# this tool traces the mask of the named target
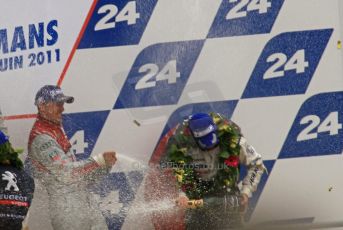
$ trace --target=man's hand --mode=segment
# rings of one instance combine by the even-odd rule
[[[109,152],[104,152],[103,155],[104,161],[105,159],[106,166],[111,167],[115,164],[117,160],[116,155],[117,154],[113,151]]]
[[[244,193],[241,194],[240,203],[240,211],[243,213],[245,213],[248,207],[249,199],[248,195]]]
[[[198,200],[190,200],[186,197],[184,196],[180,196],[176,201],[176,205],[182,208],[195,208],[203,206],[203,201],[202,199]]]
[[[249,199],[247,194],[243,193],[241,195],[240,204],[243,206],[248,205],[248,203]]]
[[[182,208],[188,208],[188,203],[189,199],[185,196],[181,196],[179,197],[178,197],[176,201],[176,205]]]

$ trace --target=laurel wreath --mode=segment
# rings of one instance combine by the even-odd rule
[[[14,149],[11,145],[9,141],[8,141],[1,145],[0,146],[0,164],[9,164],[19,169],[21,169],[23,168],[23,164],[20,158],[19,159],[19,154],[23,153],[22,152],[22,150],[18,149]]]
[[[231,191],[236,188],[239,174],[239,161],[240,147],[239,142],[241,135],[239,127],[232,122],[216,113],[210,113],[211,117],[218,128],[217,133],[219,140],[219,146],[220,150],[217,156],[218,158],[218,171],[215,177],[210,181],[201,180],[197,175],[193,167],[188,167],[192,162],[192,158],[187,153],[198,146],[192,136],[188,126],[188,121],[186,120],[178,127],[167,150],[168,160],[178,166],[174,168],[174,174],[181,190],[185,192],[188,198],[193,199],[200,199],[207,195],[220,191]]]

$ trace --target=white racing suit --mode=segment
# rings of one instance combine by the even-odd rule
[[[49,196],[49,207],[52,225],[55,230],[92,230],[97,229],[101,230],[108,229],[105,220],[93,199],[91,194],[87,189],[87,185],[100,178],[110,170],[105,166],[105,162],[101,154],[78,162],[70,149],[71,145],[67,139],[61,126],[57,125],[38,117],[31,131],[28,148],[29,152],[27,161],[33,172],[33,176],[41,182],[45,187]]]
[[[260,181],[262,174],[267,170],[264,165],[262,159],[261,155],[258,153],[256,151],[251,145],[247,143],[246,139],[243,137],[241,137],[240,142],[241,149],[240,156],[240,163],[246,166],[248,170],[247,169],[247,174],[243,180],[242,183],[242,187],[240,188],[240,192],[248,195],[249,199],[250,198],[252,197],[252,193],[255,192]]]
[[[261,177],[265,170],[262,159],[261,155],[250,145],[244,137],[241,137],[239,143],[241,147],[239,157],[241,165],[245,165],[247,168],[247,174],[243,180],[240,186],[240,193],[244,193],[250,198],[252,194],[257,188]],[[218,167],[215,166],[218,164],[218,158],[217,156],[220,150],[219,151],[219,147],[209,151],[203,151],[198,148],[194,148],[188,155],[192,157],[193,161],[200,165],[206,165],[206,168],[200,168],[195,170],[201,178],[205,181],[210,181],[214,177],[215,177],[218,171]]]

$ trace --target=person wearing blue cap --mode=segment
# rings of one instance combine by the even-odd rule
[[[0,229],[5,230],[13,230],[28,229],[27,222],[28,211],[33,198],[34,188],[34,181],[23,169],[23,164],[19,157],[19,151],[14,149],[9,141],[8,137],[0,130],[0,174],[1,178],[0,185]]]
[[[187,229],[222,229],[239,227],[243,224],[242,215],[247,207],[249,199],[257,188],[262,175],[266,170],[261,156],[247,141],[243,136],[239,127],[230,120],[217,113],[197,113],[191,115],[175,128],[173,135],[169,139],[166,148],[166,157],[161,161],[164,167],[172,167],[176,179],[180,189],[180,194],[176,201],[177,205],[181,208],[186,210],[186,223]],[[241,165],[247,166],[247,174],[240,184],[239,175]]]
[[[28,145],[28,152],[27,168],[33,170],[33,176],[41,182],[48,192],[51,222],[54,230],[84,230],[107,229],[107,225],[103,216],[91,194],[87,187],[108,174],[116,161],[116,152],[110,151],[90,157],[86,159],[77,161],[71,145],[66,135],[62,126],[62,113],[64,110],[64,104],[73,102],[74,98],[64,94],[59,86],[49,85],[44,85],[37,93],[35,99],[35,104],[38,109],[38,115],[30,133]]]

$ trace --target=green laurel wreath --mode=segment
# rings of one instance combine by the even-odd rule
[[[1,145],[0,146],[0,164],[9,164],[19,169],[22,169],[23,167],[23,163],[19,157],[19,153],[20,154],[24,151],[20,149],[14,149],[11,145],[9,141],[8,141]]]
[[[190,132],[187,121],[184,121],[183,124],[178,127],[168,146],[167,152],[168,156],[168,160],[178,167],[174,167],[174,173],[181,190],[185,192],[188,198],[193,199],[201,199],[206,195],[210,195],[211,193],[225,190],[230,191],[236,188],[239,174],[239,161],[240,147],[239,142],[241,135],[239,127],[232,122],[215,113],[210,113],[211,117],[218,128],[217,133],[219,140],[219,145],[220,151],[218,155],[219,168],[216,177],[211,181],[205,181],[199,180],[193,167],[188,167],[186,166],[192,163],[192,158],[187,153],[193,148],[197,148],[197,145]]]

